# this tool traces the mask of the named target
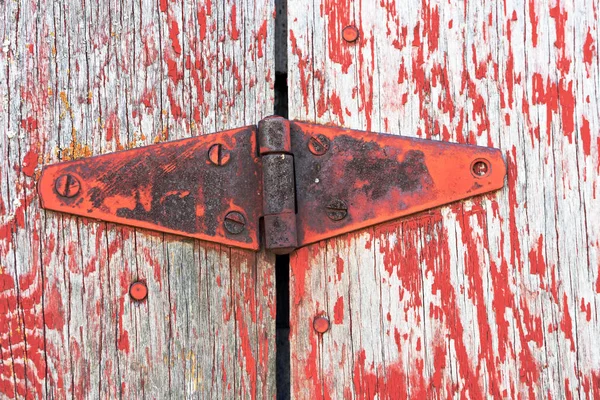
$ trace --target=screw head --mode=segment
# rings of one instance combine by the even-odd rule
[[[320,315],[320,316],[315,317],[313,321],[313,327],[315,331],[321,334],[322,334],[328,331],[330,327],[330,323],[328,318],[324,315]]]
[[[230,159],[230,154],[229,150],[219,143],[213,145],[209,148],[208,157],[212,164],[218,166],[222,166],[228,163]]]
[[[322,134],[318,134],[311,137],[308,142],[308,148],[311,153],[319,156],[324,154],[328,151],[330,146],[330,142],[328,138]]]
[[[130,295],[133,300],[138,301],[142,301],[147,297],[148,291],[147,287],[145,283],[145,282],[140,281],[136,281],[130,285],[129,292]]]
[[[342,36],[345,41],[350,43],[354,42],[358,39],[359,35],[359,32],[356,26],[352,25],[349,25],[344,28],[342,32]]]
[[[233,211],[228,213],[225,217],[224,222],[224,226],[227,231],[231,234],[239,234],[244,230],[246,222],[245,217],[241,213],[236,211]]]
[[[476,178],[482,178],[488,176],[491,171],[490,165],[488,160],[484,159],[476,159],[471,165],[471,169],[472,175]]]
[[[55,189],[58,194],[63,197],[70,198],[74,197],[80,192],[81,186],[79,180],[74,176],[70,174],[65,174],[60,176],[59,176],[55,182]]]
[[[347,204],[342,200],[336,199],[331,201],[326,208],[326,212],[328,217],[333,221],[339,221],[343,219],[347,216],[348,210]]]

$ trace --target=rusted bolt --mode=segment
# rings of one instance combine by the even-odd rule
[[[471,168],[472,173],[474,177],[478,178],[482,178],[490,174],[490,168],[489,161],[484,159],[477,159],[472,163]]]
[[[347,216],[348,210],[347,204],[343,200],[335,199],[329,203],[329,204],[326,208],[327,215],[331,220],[335,221],[339,221],[343,219]]]
[[[148,291],[147,287],[145,283],[141,281],[136,281],[130,285],[129,292],[130,295],[133,300],[137,301],[141,301],[145,299],[147,297]]]
[[[353,25],[349,25],[344,28],[342,32],[342,36],[345,41],[350,43],[354,42],[358,39],[359,33],[357,27]]]
[[[241,213],[236,211],[233,211],[228,213],[225,217],[224,224],[225,228],[229,233],[233,234],[237,234],[241,233],[244,229],[246,224],[245,217]]]
[[[328,151],[330,146],[330,142],[328,138],[322,134],[318,134],[311,137],[308,142],[308,148],[311,153],[315,155],[319,155],[319,156],[324,154]]]
[[[221,144],[217,143],[212,145],[209,149],[208,156],[211,163],[217,166],[222,166],[228,163],[230,159],[230,151]]]
[[[75,196],[79,193],[81,186],[79,180],[74,176],[70,174],[65,174],[60,176],[59,176],[55,183],[55,188],[57,192],[60,196],[70,198]]]
[[[313,327],[315,331],[321,334],[323,334],[329,330],[330,324],[329,320],[326,316],[322,315],[315,317],[313,321]]]

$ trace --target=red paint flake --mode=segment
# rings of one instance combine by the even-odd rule
[[[162,12],[166,12],[168,7],[167,0],[160,0],[160,11]]]
[[[423,32],[423,36],[428,38],[428,51],[433,52],[438,49],[439,35],[439,14],[438,5],[435,6],[435,8],[430,8],[426,0],[422,0],[422,20],[424,21]]]
[[[182,50],[181,49],[180,43],[178,38],[179,32],[180,34],[178,24],[173,18],[170,22],[169,27],[169,36],[171,40],[173,51],[178,55],[180,55]]]
[[[234,3],[231,8],[231,16],[230,35],[232,40],[238,40],[239,38],[239,31],[237,28],[237,21],[236,6]]]
[[[309,269],[308,247],[304,247],[294,252],[290,257],[291,276],[294,287],[293,294],[294,292],[294,305],[298,305],[302,301],[305,294],[305,280],[308,267]]]
[[[37,168],[39,155],[38,154],[38,150],[32,147],[25,155],[22,162],[22,166],[21,170],[26,176],[31,177],[33,176],[36,168]]]
[[[344,303],[343,298],[341,295],[337,300],[334,306],[334,323],[337,324],[342,324],[344,319]]]
[[[554,44],[557,48],[561,50],[561,55],[557,59],[557,67],[563,75],[569,72],[571,60],[566,58],[565,51],[565,23],[569,17],[567,11],[561,12],[560,5],[560,1],[558,1],[556,6],[550,9],[550,16],[555,20],[556,40]]]
[[[534,0],[529,0],[529,17],[531,25],[531,35],[533,47],[537,47],[538,35],[537,27],[538,25],[538,18],[535,12],[535,7],[536,1]]]
[[[180,79],[182,79],[183,73],[178,71],[177,65],[177,61],[176,61],[172,59],[166,54],[165,55],[165,60],[167,64],[168,71],[167,73],[168,75],[171,79],[174,84],[177,85]]]
[[[588,64],[589,67],[593,61],[593,57],[596,51],[596,47],[594,43],[594,40],[590,32],[590,28],[588,27],[586,38],[583,48],[583,57],[584,63]]]
[[[197,17],[199,29],[199,40],[203,42],[206,38],[207,26],[207,13],[205,8],[202,8],[201,10],[197,12]]]
[[[519,230],[517,224],[516,211],[520,206],[516,196],[517,188],[516,188],[518,176],[516,162],[516,147],[513,145],[511,153],[507,154],[507,176],[509,205],[509,220],[511,252],[511,257],[510,261],[512,266],[519,266],[519,270],[521,267],[521,252],[519,236]]]
[[[571,391],[570,388],[569,379],[567,378],[565,378],[565,395],[567,400],[573,400],[573,396]]]
[[[530,273],[539,275],[540,277],[544,277],[546,270],[546,266],[543,254],[543,237],[544,236],[540,235],[537,242],[537,249],[531,249],[529,253]]]
[[[363,399],[370,399],[384,396],[377,396],[379,393],[378,377],[376,373],[371,372],[373,368],[373,364],[366,365],[366,354],[364,349],[361,349],[357,354],[354,366],[353,378],[354,388],[357,394],[358,392]]]
[[[435,345],[433,350],[434,356],[434,366],[435,370],[432,376],[431,380],[434,387],[439,388],[441,387],[443,372],[446,366],[446,351],[445,342],[441,339],[440,343]]]
[[[173,93],[171,86],[167,86],[167,96],[169,100],[170,104],[171,113],[172,115],[175,119],[179,119],[182,115],[181,107],[177,104],[176,99]]]
[[[582,118],[582,123],[581,127],[580,132],[584,154],[588,156],[590,155],[591,151],[591,138],[589,122],[583,115]]]
[[[330,95],[329,100],[329,109],[332,113],[338,117],[341,125],[343,126],[344,124],[344,117],[340,98],[335,92]]]
[[[573,336],[572,320],[570,314],[569,309],[568,298],[565,292],[563,295],[563,309],[562,307],[563,314],[563,318],[560,324],[561,331],[565,334],[565,337],[571,341],[571,351],[575,351],[575,348]]]
[[[336,260],[336,266],[337,280],[340,281],[341,281],[342,274],[344,271],[344,260],[338,256]]]
[[[127,330],[123,330],[120,334],[118,338],[118,350],[125,352],[127,354],[129,354],[130,348],[129,339]]]
[[[289,33],[290,35],[290,43],[292,51],[292,54],[297,56],[298,60],[295,66],[298,68],[300,77],[300,89],[302,93],[303,100],[303,104],[306,112],[308,113],[309,109],[309,100],[308,96],[309,82],[310,76],[307,76],[306,70],[309,64],[308,61],[308,57],[303,57],[302,52],[299,46],[298,46],[294,31],[290,29]]]
[[[568,87],[565,87],[565,83],[562,78],[558,87],[558,92],[561,109],[560,111],[562,119],[562,128],[570,143],[572,143],[574,128],[574,120],[575,98],[573,91],[573,81],[568,82]]]
[[[111,113],[107,119],[105,124],[106,132],[106,141],[109,142],[113,140],[113,137],[118,136],[120,131],[120,122],[116,113]]]
[[[349,0],[329,0],[324,6],[324,10],[326,14],[328,46],[328,57],[330,61],[341,65],[342,69],[342,73],[346,74],[352,62],[352,56],[350,52],[351,46],[356,46],[358,42],[350,46],[342,37],[342,32],[345,27],[351,24],[350,16],[352,12]]]
[[[561,12],[560,4],[560,0],[558,0],[556,6],[550,9],[550,17],[555,19],[556,40],[554,44],[557,48],[562,49],[565,45],[565,23],[567,20],[567,12],[565,11]]]
[[[65,322],[64,317],[65,312],[63,304],[61,292],[54,282],[45,295],[44,304],[44,317],[45,323],[48,329],[60,331],[63,327]]]
[[[32,133],[38,128],[38,120],[31,116],[27,118],[22,120],[21,121],[21,128],[25,129],[27,132]]]
[[[259,30],[256,35],[257,45],[258,43],[258,57],[261,58],[263,57],[263,42],[265,46],[266,45],[267,35],[267,20],[264,20]]]
[[[581,312],[585,313],[586,315],[586,321],[589,322],[591,321],[591,304],[589,301],[586,306],[586,303],[584,298],[582,298],[581,301],[580,308]]]

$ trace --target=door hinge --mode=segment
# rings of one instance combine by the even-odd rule
[[[43,168],[38,187],[42,207],[47,209],[255,250],[260,248],[262,230],[265,247],[276,253],[288,253],[301,246],[503,187],[506,169],[500,150],[489,148],[360,131],[294,121],[275,116],[263,119],[258,124],[217,133],[50,165]]]

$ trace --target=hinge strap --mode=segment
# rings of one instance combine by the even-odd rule
[[[277,254],[286,254],[298,247],[297,237],[295,204],[296,200],[295,191],[294,164],[294,157],[291,150],[290,125],[288,120],[277,116],[273,116],[260,121],[258,125],[258,135],[259,149],[262,161],[263,205],[265,240],[266,248]]]

